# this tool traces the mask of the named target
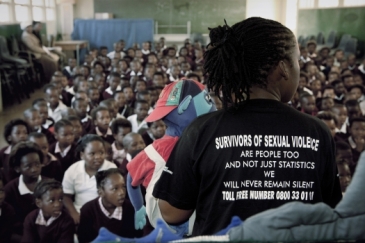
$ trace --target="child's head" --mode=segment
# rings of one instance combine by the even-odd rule
[[[132,132],[125,135],[125,137],[123,139],[123,146],[126,152],[127,153],[131,154],[138,150],[144,149],[146,146],[144,141],[141,135],[137,133]]]
[[[155,104],[157,100],[159,95],[155,87],[151,86],[152,87],[148,87],[148,89],[147,89],[150,96],[150,106],[152,106],[152,108]]]
[[[120,118],[118,118],[113,121],[111,125],[111,129],[116,143],[120,146],[123,146],[123,138],[124,138],[126,134],[130,133],[132,130],[132,126],[130,121],[126,119]]]
[[[82,139],[79,144],[77,149],[80,153],[80,155],[81,159],[85,161],[85,167],[87,167],[87,169],[95,171],[95,172],[99,170],[103,163],[105,159],[105,150],[104,141],[100,136],[93,134],[86,134]]]
[[[170,72],[172,76],[176,79],[178,78],[181,72],[181,70],[180,66],[176,64],[176,65],[171,66],[171,72]]]
[[[346,163],[350,165],[354,164],[353,163],[353,157],[351,148],[349,144],[343,141],[339,141],[337,142],[336,143],[336,163]]]
[[[330,73],[329,71],[328,78],[329,83],[331,83],[335,80],[340,79],[340,74],[337,72],[331,71]]]
[[[136,81],[134,87],[134,91],[137,92],[145,91],[147,90],[147,86],[146,81],[140,79]]]
[[[153,76],[156,70],[155,65],[151,64],[147,64],[144,70],[144,76],[148,79],[153,79]]]
[[[125,94],[126,102],[129,103],[134,99],[134,93],[132,87],[126,86],[127,87],[123,87],[123,93]]]
[[[98,107],[92,110],[91,114],[94,124],[99,130],[104,131],[104,132],[108,130],[111,119],[109,111],[109,109],[101,106]]]
[[[115,52],[119,52],[122,51],[122,46],[120,42],[115,42],[113,45],[114,50]]]
[[[80,80],[75,84],[74,89],[74,91],[77,92],[84,91],[82,92],[87,92],[87,91],[89,88],[89,81],[85,80]]]
[[[116,91],[113,96],[113,97],[116,102],[116,106],[117,104],[118,108],[124,107],[125,103],[126,103],[125,94],[124,95],[123,91]]]
[[[150,94],[146,89],[145,91],[141,91],[136,94],[137,100],[143,100],[148,101],[146,102],[150,105],[148,106],[151,106],[151,98]]]
[[[362,115],[361,109],[357,100],[349,100],[345,102],[345,104],[347,111],[348,118],[351,119],[361,117]]]
[[[135,107],[134,112],[137,116],[137,120],[140,121],[142,121],[147,117],[149,108],[150,108],[148,102],[144,100],[137,100],[135,103]]]
[[[83,99],[79,98],[73,102],[72,106],[75,111],[77,116],[81,119],[84,119],[86,117],[87,113],[88,102]]]
[[[306,92],[303,92],[300,96],[299,100],[302,110],[306,113],[312,115],[312,114],[316,109],[315,97],[312,95]]]
[[[329,85],[328,85],[324,87],[323,88],[322,93],[322,97],[327,97],[332,98],[332,99],[336,97],[335,91],[333,86]]]
[[[352,178],[350,169],[348,164],[346,163],[337,163],[338,173],[338,175],[340,183],[342,193],[345,193],[347,188],[348,187],[350,183]]]
[[[71,145],[74,141],[74,137],[75,137],[74,133],[74,129],[72,123],[68,120],[64,119],[60,119],[62,120],[57,121],[54,126],[54,133],[55,137],[58,142],[60,147],[63,148],[65,148]]]
[[[298,88],[303,89],[304,87],[308,87],[308,83],[309,79],[307,74],[305,72],[301,72],[300,75]]]
[[[54,108],[58,106],[59,102],[59,93],[57,87],[51,84],[49,84],[44,87],[45,100],[49,103],[50,106]]]
[[[343,82],[346,89],[354,85],[355,84],[354,82],[353,75],[351,74],[345,74],[347,75],[343,75],[341,78]]]
[[[72,123],[74,134],[74,142],[76,142],[80,139],[82,135],[83,129],[82,125],[80,121],[80,118],[76,116],[70,116],[66,119],[68,120]]]
[[[315,53],[316,48],[317,46],[316,41],[312,40],[310,41],[308,41],[307,44],[307,50],[309,54],[311,54]]]
[[[105,57],[108,53],[108,48],[105,46],[101,46],[99,50],[99,55]]]
[[[161,138],[165,135],[166,129],[167,128],[165,123],[161,120],[156,120],[158,121],[151,122],[147,122],[148,128],[148,130],[152,135],[155,139],[157,139]]]
[[[38,110],[34,108],[29,108],[23,112],[23,115],[26,122],[27,122],[31,129],[35,130],[39,129],[42,124],[42,119]]]
[[[331,108],[331,112],[335,115],[338,122],[338,126],[340,129],[345,122],[347,118],[347,110],[345,105],[341,104],[336,104]]]
[[[312,82],[310,85],[310,87],[313,92],[313,94],[317,94],[318,92],[322,90],[322,84],[320,80],[317,79],[313,81]]]
[[[77,66],[77,62],[75,58],[69,58],[68,63],[68,67],[69,65],[71,70],[75,67]]]
[[[82,65],[80,70],[82,75],[86,78],[88,78],[91,72],[90,67],[86,65]]]
[[[94,87],[90,87],[92,88],[89,88],[87,95],[88,93],[88,97],[91,102],[98,103],[100,98],[100,94],[98,88]]]
[[[350,87],[349,87],[347,91],[351,94],[353,98],[357,100],[363,96],[364,94],[364,87],[361,85],[354,85]]]
[[[353,79],[354,79],[354,83],[357,85],[364,85],[363,79],[361,75],[359,74],[354,74]]]
[[[68,119],[68,117],[73,116],[77,116],[76,111],[72,108],[68,107],[66,108],[61,111],[61,115],[62,119]]]
[[[23,175],[25,181],[33,180],[37,180],[41,172],[43,160],[43,154],[39,147],[35,143],[28,141],[23,141],[14,146],[10,154],[9,163],[10,167],[14,169],[19,174]]]
[[[49,146],[47,138],[43,133],[33,132],[31,133],[30,133],[28,137],[28,141],[32,142],[38,145],[38,146],[41,150],[43,154],[43,158],[46,158],[48,154],[49,150]]]
[[[94,75],[97,74],[103,74],[104,72],[104,66],[100,61],[96,61],[95,63],[94,61],[93,67],[93,71]]]
[[[132,48],[128,48],[127,51],[127,56],[131,57],[133,59],[135,56],[135,50]]]
[[[126,195],[126,184],[124,178],[121,173],[118,169],[112,168],[114,169],[103,170],[98,172],[95,176],[97,184],[98,193],[102,200],[104,206],[109,208],[118,207],[122,206]]]
[[[300,54],[303,58],[307,58],[308,54],[307,48],[305,47],[300,47]]]
[[[109,110],[110,118],[112,119],[116,118],[119,108],[116,101],[112,98],[106,100],[104,100],[100,102],[99,106],[107,108]]]
[[[331,109],[334,105],[335,104],[333,98],[329,97],[325,97],[321,99],[320,102],[319,110],[322,111],[330,111]]]
[[[342,80],[337,79],[335,80],[330,84],[334,87],[334,91],[337,96],[341,96],[341,95],[346,93],[346,90],[344,84]]]
[[[138,59],[142,58],[143,54],[141,50],[142,49],[135,49],[135,58],[139,58]]]
[[[44,124],[48,118],[48,108],[47,104],[44,104],[41,103],[33,105],[34,108],[38,110],[42,121],[42,124]]]
[[[334,56],[337,60],[338,62],[343,60],[344,58],[344,54],[343,50],[339,49],[338,48],[335,52]]]
[[[365,139],[365,118],[361,117],[356,117],[358,118],[354,118],[350,119],[349,124],[350,122],[350,127],[349,132],[352,138],[355,139]]]
[[[158,59],[155,53],[150,53],[148,56],[148,63],[155,65],[158,63]]]
[[[30,133],[31,129],[29,127],[27,122],[21,119],[13,119],[6,124],[4,128],[4,137],[8,144],[10,145],[14,145],[22,141],[26,141],[29,133]]]
[[[110,87],[113,92],[115,92],[120,84],[120,74],[116,72],[112,72],[108,77],[108,82]]]
[[[127,61],[128,60],[123,59],[121,60],[119,60],[119,65],[122,71],[125,72],[128,70],[129,66],[129,65]]]
[[[332,112],[326,111],[318,114],[317,117],[318,118],[324,122],[329,129],[332,137],[334,138],[336,131],[337,121],[335,116]]]
[[[165,84],[163,74],[160,72],[155,72],[153,76],[153,85],[155,86],[159,86],[164,87]]]
[[[63,206],[63,191],[61,182],[57,181],[53,179],[47,179],[39,182],[35,187],[33,196],[34,196],[37,207],[42,210],[43,216],[46,220],[52,217],[58,217],[61,213]]]
[[[130,69],[135,72],[137,73],[138,72],[141,70],[141,65],[139,61],[135,60],[133,60],[130,64]]]

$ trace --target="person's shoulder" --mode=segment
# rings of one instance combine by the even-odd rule
[[[187,127],[191,129],[194,128],[200,128],[212,123],[215,124],[217,120],[227,112],[229,111],[223,110],[215,111],[198,116],[198,117]]]
[[[2,216],[7,217],[11,217],[15,216],[15,210],[13,206],[5,201],[3,201],[1,207],[2,211],[0,217]]]
[[[127,119],[131,121],[132,120],[136,119],[137,115],[138,114],[133,114],[127,117]]]
[[[36,209],[32,211],[25,217],[24,224],[30,224],[35,223],[37,216],[38,218],[39,210],[41,209]]]
[[[4,186],[4,190],[7,192],[12,191],[15,189],[17,192],[17,188],[19,184],[19,177],[16,178],[10,181]]]
[[[80,210],[81,212],[81,214],[90,214],[94,212],[95,213],[99,206],[98,203],[99,197],[96,198],[86,203],[82,206]]]
[[[115,165],[116,164],[107,160],[104,160],[104,162],[101,168],[99,169],[102,170],[106,170],[112,168],[117,168],[117,166]]]
[[[65,175],[68,174],[73,174],[77,175],[80,171],[84,169],[84,162],[85,161],[82,160],[78,161],[74,163],[66,170]]]

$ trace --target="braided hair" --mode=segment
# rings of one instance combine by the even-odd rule
[[[225,25],[210,29],[210,35],[211,43],[207,45],[207,50],[204,55],[205,62],[204,65],[204,73],[207,77],[207,83],[208,89],[213,91],[219,98],[222,91],[222,101],[225,108],[229,105],[236,107],[240,103],[250,98],[250,88],[254,85],[265,88],[267,84],[267,78],[273,68],[277,66],[280,61],[285,59],[292,63],[290,56],[296,41],[292,32],[287,28],[281,24],[275,21],[256,17],[252,17],[235,24],[231,28],[225,22]]]

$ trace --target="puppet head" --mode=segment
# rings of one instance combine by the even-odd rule
[[[167,127],[166,134],[172,136],[180,136],[182,132],[196,117],[216,110],[216,108],[204,86],[200,83],[196,81],[188,79],[184,79],[170,84],[163,89],[157,102],[154,110],[146,119],[147,122],[151,122],[162,119],[166,123]]]

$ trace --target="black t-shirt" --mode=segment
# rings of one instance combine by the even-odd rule
[[[186,210],[196,209],[196,219],[192,235],[212,234],[227,226],[232,216],[237,215],[243,220],[264,210],[277,207],[289,201],[302,201],[308,203],[324,202],[333,207],[339,202],[342,196],[335,161],[335,149],[333,140],[328,129],[322,121],[298,111],[278,101],[258,99],[251,100],[236,110],[219,111],[198,117],[183,133],[167,162],[166,167],[154,189],[153,195],[168,202],[174,207]]]

